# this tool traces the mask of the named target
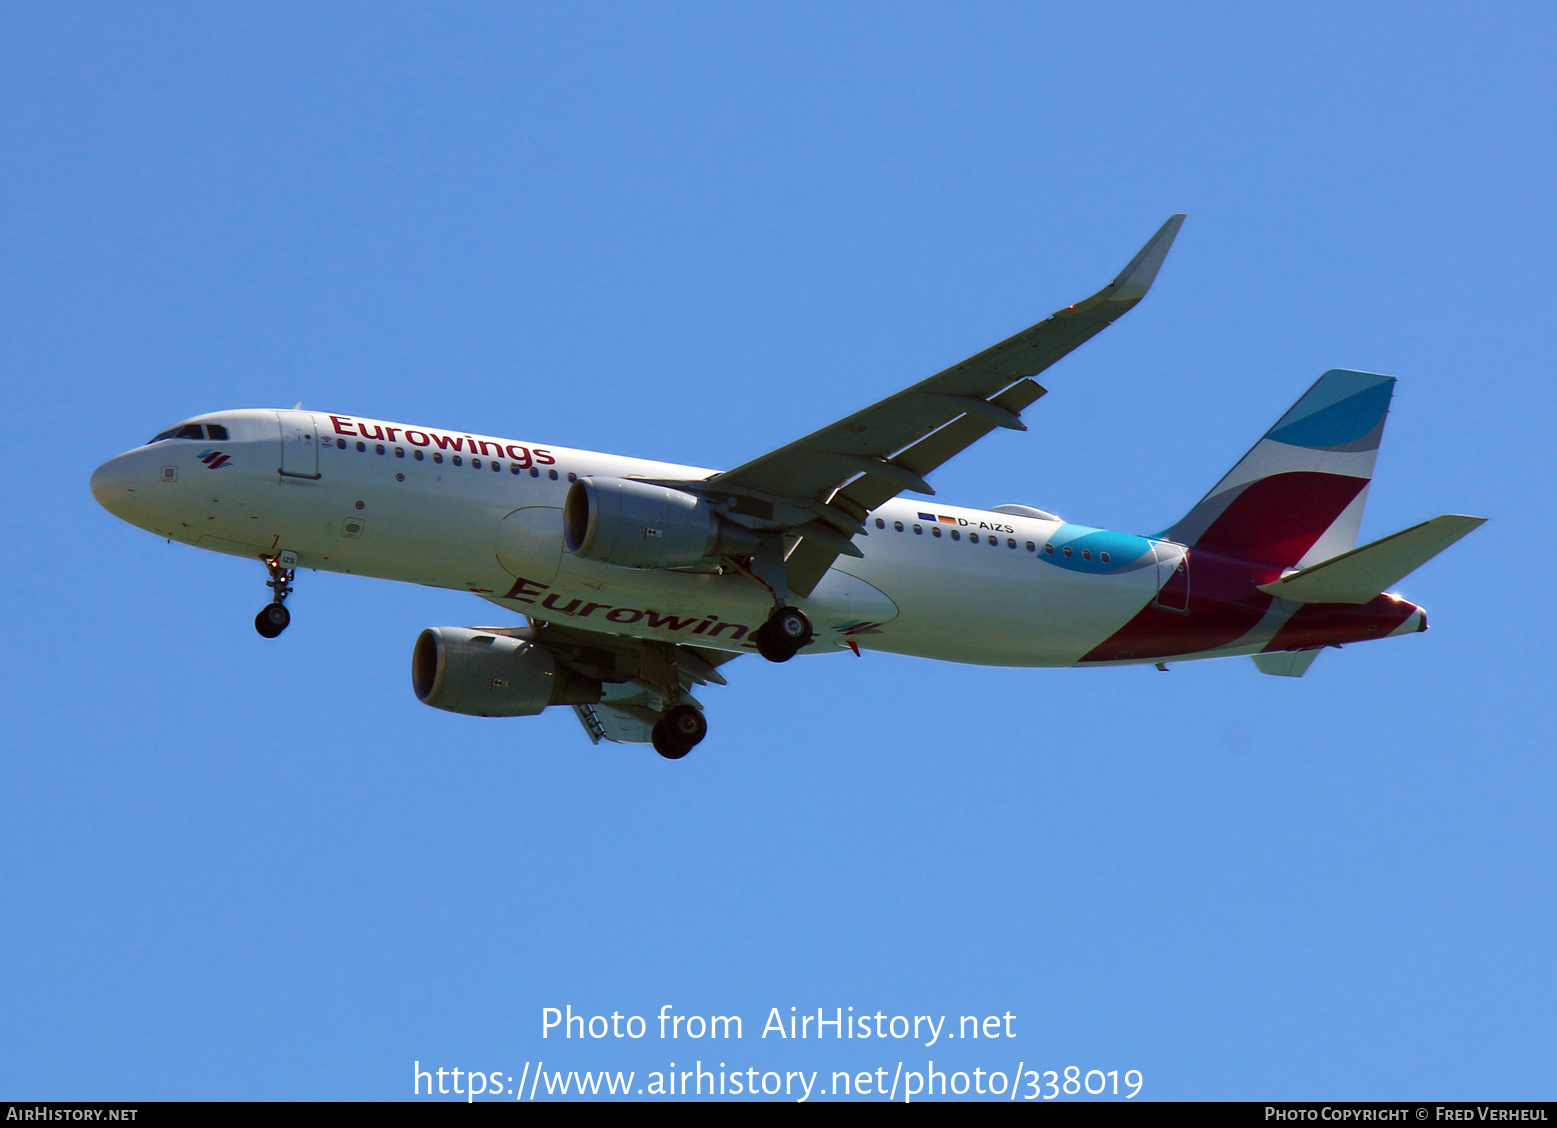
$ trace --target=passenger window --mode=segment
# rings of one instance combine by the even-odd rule
[[[1071,558],[1073,554],[1071,547],[1067,546],[1062,549],[1064,557]]]
[[[550,480],[557,481],[559,476],[558,472],[554,469],[548,471],[548,476]]]
[[[436,463],[443,463],[443,455],[439,452],[433,452],[433,461]]]
[[[569,472],[567,476],[567,480],[571,483],[577,481],[577,475],[573,472]]]
[[[922,535],[923,531],[922,526],[918,524],[914,524],[912,528],[915,535]]]
[[[538,478],[540,473],[537,467],[532,466],[529,471],[531,478]]]
[[[1016,549],[1016,542],[1014,538],[1007,538],[1007,546],[1012,549]]]
[[[960,532],[954,529],[950,532],[950,536],[952,540],[956,541],[960,540]]]
[[[366,452],[366,445],[363,441],[359,441],[355,444],[357,452]]]
[[[521,467],[517,464],[510,464],[510,470],[511,474],[516,476],[521,473]]]
[[[346,440],[342,438],[337,438],[335,442],[336,447],[341,450],[345,450],[347,446]]]
[[[1108,552],[1100,552],[1099,557],[1101,562],[1106,563],[1110,563],[1110,556]]]
[[[386,452],[386,447],[382,444],[375,444],[375,452],[379,455],[384,455]]]
[[[1025,545],[1026,551],[1031,552],[1035,552],[1036,547],[1034,542],[1028,540]]]
[[[1091,555],[1090,550],[1083,549],[1081,554],[1083,560],[1091,560]]]
[[[490,465],[491,470],[494,472],[501,472],[501,465],[497,460],[493,460]]]
[[[414,459],[419,461],[424,460],[424,453],[421,449],[414,450]]]
[[[893,526],[895,531],[901,532],[904,531],[904,525],[902,521],[894,521]]]
[[[885,529],[885,523],[884,519],[876,518],[875,521],[875,525],[878,530]]]
[[[1048,555],[1054,555],[1054,546],[1051,544],[1045,544],[1044,549],[1044,553]]]
[[[207,424],[206,428],[208,436],[211,440],[220,441],[227,441],[229,437],[227,429],[223,425],[217,424]]]
[[[472,468],[480,470],[482,466],[480,458],[473,458],[471,461]],[[455,459],[456,463],[458,463],[458,458]]]
[[[405,453],[404,449],[400,447],[396,447],[393,452],[397,458],[405,458]]]
[[[463,464],[462,456],[458,455],[454,455],[452,458],[452,464],[455,466],[462,466]]]
[[[971,543],[977,544],[982,542],[978,533],[970,533],[969,538]]]
[[[942,532],[939,526],[931,526],[931,535],[936,538],[940,538],[942,536]]]

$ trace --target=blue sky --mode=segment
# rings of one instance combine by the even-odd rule
[[[663,1070],[669,1061],[776,1069],[1011,1068],[1142,1070],[1145,1098],[1550,1098],[1557,933],[1550,627],[1538,539],[1553,510],[1553,16],[1546,5],[1004,5],[12,5],[0,13],[0,362],[11,426],[3,473],[13,631],[0,656],[6,723],[0,769],[0,1093],[25,1099],[407,1098],[412,1066]],[[1085,524],[1152,533],[1183,513],[1324,369],[1349,366],[1400,377],[1362,535],[1371,539],[1445,511],[1492,520],[1400,587],[1430,613],[1430,633],[1324,654],[1302,681],[1261,677],[1246,660],[1098,671],[982,670],[872,654],[730,667],[730,687],[708,694],[711,737],[677,765],[640,748],[588,745],[570,712],[491,722],[427,710],[411,695],[406,667],[420,628],[492,619],[469,595],[304,573],[287,635],[269,644],[253,634],[263,570],[160,541],[102,512],[86,489],[93,466],[186,415],[238,406],[307,406],[710,466],[736,465],[917,380],[1094,291],[1174,211],[1190,217],[1151,297],[1049,373],[1028,434],[997,433],[934,477],[948,504],[1033,503]],[[757,1037],[771,1007],[1016,1017],[1011,1041],[784,1043]],[[741,1014],[741,1043],[541,1040],[541,1007],[653,1016],[667,1002],[682,1014]]]

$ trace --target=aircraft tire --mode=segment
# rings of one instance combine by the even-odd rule
[[[290,614],[283,604],[271,603],[261,609],[255,619],[255,628],[262,637],[275,638],[290,624]]]
[[[672,708],[654,726],[651,733],[652,742],[657,752],[663,757],[674,760],[682,758],[706,736],[707,724],[701,710],[693,706],[682,704]]]
[[[812,624],[804,612],[795,607],[779,607],[770,617],[768,621],[774,636],[790,647],[792,653],[797,652],[812,641],[814,634]]]
[[[662,719],[654,725],[651,734],[651,739],[656,752],[663,757],[670,760],[677,760],[686,756],[691,751],[690,747],[677,742],[666,730],[665,723]]]
[[[760,655],[771,662],[786,662],[813,639],[814,632],[809,619],[804,612],[792,607],[781,607],[776,609],[766,622],[752,634]]]
[[[785,662],[794,656],[795,651],[787,647],[781,642],[774,639],[769,624],[766,623],[753,632],[752,638],[760,655],[770,662],[779,663]]]

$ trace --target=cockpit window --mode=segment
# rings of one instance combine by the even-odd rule
[[[225,441],[229,438],[227,430],[225,426],[218,424],[206,424],[207,437],[214,441]]]
[[[173,438],[200,440],[205,437],[200,424],[186,424],[161,432],[149,441],[148,445]],[[210,437],[214,439],[227,439],[226,428],[214,424],[211,429],[212,433]]]

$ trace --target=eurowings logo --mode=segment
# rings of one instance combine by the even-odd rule
[[[210,449],[199,455],[200,461],[206,465],[208,469],[217,469],[230,462],[230,457],[218,450]]]

